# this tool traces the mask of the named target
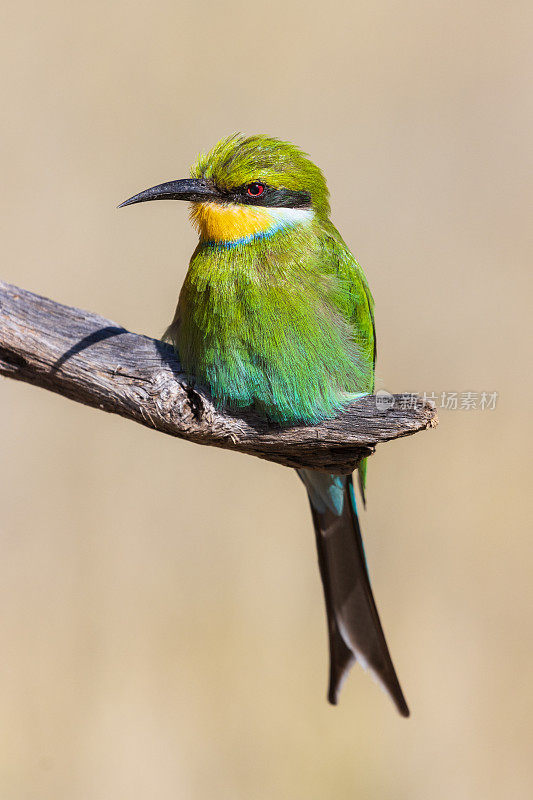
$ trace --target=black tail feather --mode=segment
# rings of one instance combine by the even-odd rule
[[[328,627],[330,656],[330,679],[328,697],[330,703],[337,704],[341,686],[353,663],[357,660],[370,670],[388,693],[402,716],[409,716],[409,711],[391,659],[371,589],[351,481],[351,477],[345,477],[344,500],[341,513],[325,506],[317,508],[309,493],[316,538],[320,571],[325,597]],[[305,470],[299,473],[307,486]]]

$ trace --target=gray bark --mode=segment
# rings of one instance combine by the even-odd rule
[[[376,444],[411,434],[437,425],[436,409],[413,394],[395,395],[393,407],[383,408],[372,395],[346,407],[337,417],[312,426],[301,425],[285,428],[267,422],[248,410],[238,413],[216,409],[205,389],[188,381],[172,348],[163,342],[129,332],[116,324],[93,313],[66,306],[0,281],[0,375],[42,387],[84,404],[126,417],[161,432],[198,443],[235,450],[292,467],[305,467],[343,474],[353,471],[360,459],[374,452]]]

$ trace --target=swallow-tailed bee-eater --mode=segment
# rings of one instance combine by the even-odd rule
[[[123,205],[166,199],[188,201],[200,239],[191,259],[174,318],[165,335],[176,350],[185,372],[209,390],[216,406],[237,411],[246,408],[279,425],[312,424],[336,415],[348,403],[374,390],[376,343],[372,296],[363,271],[330,219],[329,194],[322,171],[295,145],[264,135],[249,136],[232,135],[198,158],[190,177],[159,184],[128,199]],[[351,475],[340,476],[307,469],[298,469],[310,502],[326,605],[330,661],[329,701],[336,705],[343,680],[355,660],[368,669],[389,694],[402,716],[409,713],[387,646],[370,585]],[[358,467],[359,484],[364,502],[366,461]]]

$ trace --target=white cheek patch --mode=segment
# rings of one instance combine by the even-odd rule
[[[268,207],[267,211],[272,220],[272,227],[278,229],[304,223],[310,221],[314,215],[313,209],[308,208],[303,209],[299,208],[278,208]]]

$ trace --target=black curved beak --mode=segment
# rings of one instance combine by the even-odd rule
[[[203,179],[179,179],[160,184],[143,191],[131,197],[117,207],[120,208],[133,204],[149,201],[166,199],[190,201],[195,202],[219,199],[222,197],[220,191]]]

